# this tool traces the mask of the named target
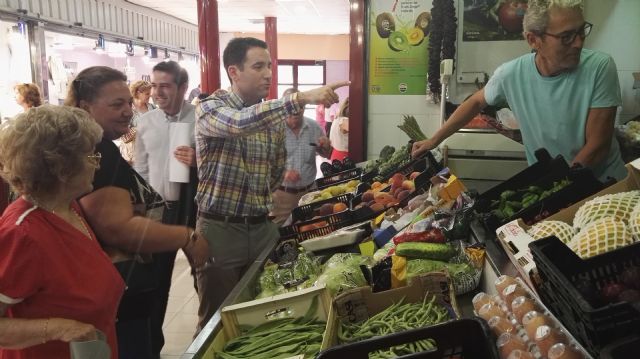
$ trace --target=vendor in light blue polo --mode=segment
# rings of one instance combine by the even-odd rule
[[[475,93],[454,112],[445,124],[430,139],[414,143],[413,156],[433,148],[465,125],[486,106],[507,102],[514,113],[519,123],[529,165],[537,161],[533,153],[540,148],[546,148],[552,156],[561,155],[569,162],[591,168],[600,180],[612,177],[618,180],[623,179],[627,174],[614,133],[614,125],[617,107],[622,104],[619,82],[615,63],[609,55],[582,47],[593,26],[583,19],[583,0],[530,0],[523,22],[524,35],[533,52],[515,59],[500,66],[484,88]]]

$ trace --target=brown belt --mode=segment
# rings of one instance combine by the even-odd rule
[[[242,217],[228,216],[210,213],[201,211],[198,216],[204,217],[202,218],[218,221],[231,223],[242,224],[260,224],[265,222],[269,219],[267,215],[253,216]]]
[[[297,188],[281,186],[278,187],[278,190],[284,191],[284,192],[293,194],[297,194],[301,193],[306,192],[315,184],[313,183],[311,183],[311,184],[305,187],[301,188]]]

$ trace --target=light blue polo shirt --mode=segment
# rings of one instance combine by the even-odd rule
[[[622,104],[619,82],[615,63],[609,55],[588,49],[582,49],[579,66],[575,70],[550,77],[542,77],[535,66],[533,53],[519,57],[498,67],[484,89],[485,101],[491,105],[507,102],[519,122],[528,163],[533,165],[537,160],[533,152],[540,148],[546,148],[552,157],[562,155],[568,163],[572,162],[585,143],[585,137],[587,117],[590,108],[616,107]],[[603,181],[608,175],[619,180],[626,177],[627,172],[621,157],[617,141],[614,136],[607,159],[592,168],[596,177]]]

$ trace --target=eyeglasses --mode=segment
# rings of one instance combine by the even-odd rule
[[[100,152],[94,152],[96,153],[87,156],[92,162],[95,166],[99,166],[102,156]]]
[[[553,34],[545,32],[540,33],[540,35],[547,35],[559,39],[563,45],[568,45],[572,44],[575,40],[578,35],[581,39],[585,39],[590,33],[594,24],[588,23],[590,22],[585,22],[579,29],[567,31],[559,34]]]

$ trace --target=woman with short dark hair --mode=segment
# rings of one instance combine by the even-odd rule
[[[174,225],[165,225],[154,219],[162,218],[163,200],[151,187],[123,158],[113,141],[128,131],[132,115],[132,97],[126,82],[126,76],[120,71],[105,66],[93,66],[80,72],[69,87],[66,103],[86,110],[104,130],[102,141],[96,147],[102,154],[102,164],[94,179],[94,190],[80,199],[80,204],[103,247],[127,282],[127,287],[120,305],[116,327],[121,359],[142,359],[151,358],[151,331],[158,329],[150,329],[150,311],[156,303],[155,280],[157,280],[151,253],[174,251],[182,248],[194,268],[203,265],[209,257],[208,243],[192,228]]]

